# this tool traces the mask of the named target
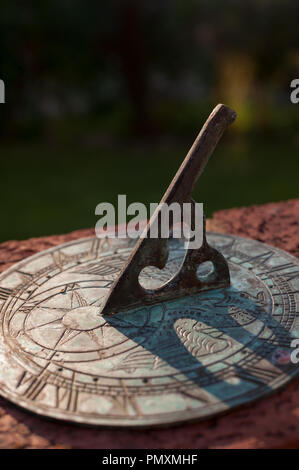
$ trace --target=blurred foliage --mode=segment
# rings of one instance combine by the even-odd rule
[[[299,58],[299,40],[298,31],[299,3],[295,0],[228,0],[224,3],[219,0],[111,0],[107,2],[72,0],[44,0],[40,2],[13,0],[2,0],[0,8],[0,76],[6,83],[6,104],[0,106],[1,197],[4,205],[0,240],[50,234],[95,225],[94,209],[97,203],[104,201],[116,202],[117,194],[126,193],[131,201],[155,202],[159,199],[203,122],[216,103],[224,102],[238,111],[238,119],[226,135],[199,184],[195,197],[206,204],[208,213],[221,208],[296,197],[298,188],[299,107],[290,103],[290,81],[298,76]]]

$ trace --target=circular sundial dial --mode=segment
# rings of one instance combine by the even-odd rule
[[[100,314],[102,302],[132,250],[132,239],[99,240],[95,238],[83,239],[56,247],[26,259],[7,270],[0,278],[0,394],[24,408],[44,416],[80,423],[95,425],[140,427],[175,423],[207,417],[249,402],[272,392],[289,381],[299,370],[299,366],[291,362],[291,340],[299,336],[299,322],[296,308],[299,298],[299,261],[284,252],[261,243],[227,235],[210,233],[208,237],[209,244],[221,251],[228,263],[231,279],[230,286],[149,305],[144,305],[108,316]],[[155,288],[167,280],[178,270],[185,252],[183,246],[176,240],[170,240],[170,255],[165,269],[147,268],[141,273],[140,282],[145,288]],[[202,266],[197,274],[204,277],[206,273]]]

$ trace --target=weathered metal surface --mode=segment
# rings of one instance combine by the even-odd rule
[[[144,289],[140,284],[138,279],[141,272],[146,266],[155,266],[161,269],[165,266],[168,256],[168,240],[161,238],[161,207],[166,204],[178,203],[181,207],[184,203],[193,202],[191,198],[192,191],[196,182],[203,171],[212,153],[226,128],[236,119],[236,112],[223,104],[219,104],[213,111],[207,120],[182,164],[172,181],[130,257],[112,286],[110,291],[102,306],[102,315],[112,315],[118,312],[146,304],[151,304],[221,287],[228,287],[230,283],[229,270],[224,257],[216,250],[207,244],[204,226],[203,243],[199,249],[188,249],[184,260],[180,269],[170,281],[154,291]],[[213,272],[204,279],[199,279],[197,275],[197,269],[200,264],[208,261],[213,262]],[[155,225],[158,229],[159,238],[150,238],[151,228]],[[194,214],[192,223],[194,228]]]
[[[299,336],[299,321],[296,309],[299,299],[299,262],[293,257],[277,249],[255,241],[218,234],[208,234],[208,242],[223,254],[228,262],[231,275],[231,287],[204,292],[179,299],[141,307],[109,317],[99,315],[102,301],[132,250],[132,240],[111,240],[110,245],[95,239],[85,239],[59,246],[24,260],[3,273],[0,278],[0,390],[2,395],[22,407],[48,417],[95,425],[139,427],[170,424],[207,417],[259,398],[278,389],[298,373],[299,366],[290,362],[291,339]],[[171,240],[170,258],[164,271],[145,269],[141,282],[150,289],[175,274],[185,252],[177,241]]]

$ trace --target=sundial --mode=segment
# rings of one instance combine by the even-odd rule
[[[19,262],[3,273],[0,278],[0,394],[25,409],[43,416],[81,424],[133,428],[169,425],[213,416],[270,394],[289,382],[299,371],[299,366],[291,361],[291,341],[299,336],[299,322],[296,308],[299,298],[299,261],[283,251],[256,241],[218,233],[204,233],[202,246],[198,249],[185,249],[180,239],[170,239],[141,237],[137,242],[129,238],[100,239],[95,237],[76,240],[45,251]],[[161,201],[190,203],[192,189],[226,127],[235,119],[235,112],[223,105],[218,105],[208,119]],[[159,223],[159,207],[145,229],[146,233],[154,223]]]

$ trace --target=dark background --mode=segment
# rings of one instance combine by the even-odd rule
[[[290,82],[299,75],[299,36],[298,32],[299,4],[298,0],[226,0],[172,0],[106,1],[60,0],[26,1],[0,0],[0,77],[6,84],[6,103],[0,105],[1,217],[0,241],[66,232],[95,225],[94,208],[100,202],[116,202],[118,194],[128,194],[128,201],[155,202],[159,200],[212,108],[219,102],[226,103],[238,112],[238,119],[222,140],[196,188],[194,195],[198,202],[203,202],[207,216],[219,209],[298,197],[299,106],[290,102]]]

